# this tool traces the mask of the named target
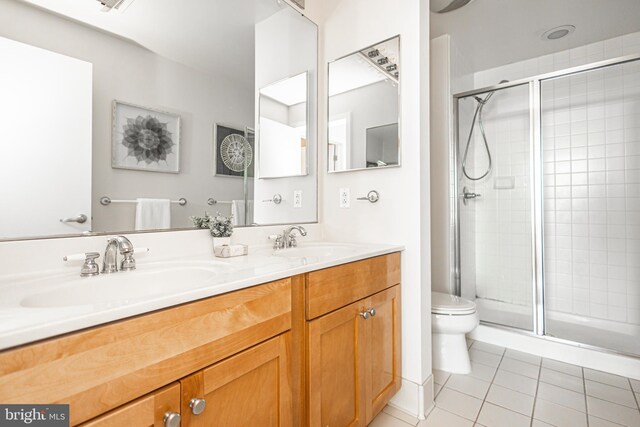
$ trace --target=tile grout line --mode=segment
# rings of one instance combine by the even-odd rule
[[[486,401],[486,399],[490,390],[493,385],[495,378],[496,377],[501,364],[504,359],[506,352],[506,348],[505,348],[500,358],[500,361],[497,366],[493,376],[490,382],[489,383],[489,387],[486,392],[483,399],[479,410],[474,422],[474,427],[478,422],[478,420],[483,408]]]
[[[489,382],[489,387],[482,400],[478,413],[473,422],[474,426],[478,425],[479,416],[487,401],[488,394],[492,387],[502,364],[507,356],[507,348],[500,354],[500,359],[493,375]],[[539,369],[537,377],[536,388],[530,420],[530,427],[533,427],[535,409],[539,391],[544,358],[541,356],[540,361],[537,365],[517,359],[514,359],[534,366],[538,366]],[[583,394],[585,402],[585,407],[586,427],[590,425],[586,383],[585,367],[577,365],[573,365],[580,368],[582,384],[583,384]],[[636,394],[629,377],[624,377],[627,381],[638,411],[640,411],[640,393]],[[605,385],[619,389],[626,390],[625,388],[594,380],[596,383]],[[450,374],[441,386],[441,392],[445,387],[451,378],[455,374]],[[551,368],[546,368],[556,372],[572,376],[576,378],[579,377]],[[494,368],[493,366],[473,360],[471,361],[486,367]],[[497,354],[478,349],[475,350],[477,351],[498,356]],[[439,408],[448,413],[461,417],[460,415],[442,408]],[[387,414],[402,422],[408,424],[404,420],[397,418],[390,414]],[[496,406],[512,411],[511,409],[496,404]],[[574,391],[560,386],[555,386],[565,390]],[[459,392],[468,396],[475,397],[466,393]],[[615,403],[607,400],[603,400],[604,402]],[[478,378],[472,377],[478,380],[483,381]],[[600,417],[594,417],[600,419]]]
[[[586,379],[584,369],[584,367],[581,367],[582,376],[584,392],[584,396],[586,416],[587,427],[589,427],[589,411],[587,398]]]
[[[630,385],[632,395],[636,401],[636,405],[637,405],[639,412],[640,410],[640,400],[638,399],[638,395],[636,395],[636,393],[631,382],[631,379],[627,377],[627,381],[629,382],[629,387]]]
[[[479,417],[487,401],[488,394],[494,384],[495,379],[502,364],[506,358],[509,358],[506,353],[507,349],[505,349],[500,356],[500,359],[492,378],[489,382],[489,387],[483,398],[478,414],[475,418],[474,425],[478,424]],[[532,427],[535,420],[534,416],[540,385],[544,358],[541,356],[540,361],[537,365],[517,359],[514,359],[534,366],[538,366],[539,371],[537,377],[536,388],[530,420],[530,427]],[[563,374],[570,375],[576,378],[581,378],[583,386],[583,394],[585,402],[585,407],[586,427],[590,425],[587,399],[585,367],[577,365],[580,369],[581,377],[569,374],[565,372],[549,368],[551,370]],[[640,394],[636,394],[630,378],[626,377],[631,392],[637,407],[640,412]],[[614,387],[625,391],[625,388],[612,385],[595,380],[596,383]],[[472,360],[473,362],[484,366],[493,368],[493,366],[484,364],[484,363]],[[492,354],[498,356],[496,353],[487,352],[479,349],[475,350],[483,353]],[[450,375],[441,387],[443,388],[447,384],[452,375]],[[575,391],[559,386],[558,387],[570,391]],[[510,410],[509,408],[505,408],[500,405],[495,405],[505,409]],[[605,402],[616,403],[605,400]],[[471,395],[467,396],[476,397]],[[510,373],[510,371],[504,371]],[[444,410],[446,412],[452,412]]]
[[[411,426],[416,427],[420,424],[421,420],[417,418],[416,419],[417,423],[415,424],[410,423],[394,415],[384,411],[384,410],[388,405],[385,405],[385,408],[384,408],[378,413],[374,419],[384,412],[387,415],[403,423]],[[435,399],[434,401],[434,409],[435,407]],[[428,416],[424,419],[428,418]]]
[[[531,427],[533,427],[535,409],[540,381],[542,369],[542,365],[543,359],[544,358],[540,357],[540,362],[537,380],[536,385],[536,391],[534,397],[532,409],[531,413],[530,426]]]

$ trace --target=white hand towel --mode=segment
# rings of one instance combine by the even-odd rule
[[[250,225],[253,221],[253,200],[249,200],[247,204],[247,208],[245,211],[245,204],[244,200],[232,200],[231,213],[233,216],[232,222],[234,226]]]
[[[139,198],[137,201],[135,223],[135,230],[169,229],[171,225],[170,199],[149,199]]]
[[[252,200],[248,200],[247,204],[246,215],[246,219],[245,217],[246,223],[244,224],[248,225],[252,225],[254,222],[254,201]]]
[[[232,200],[231,208],[232,222],[233,226],[241,225],[245,225],[245,217],[244,200]]]

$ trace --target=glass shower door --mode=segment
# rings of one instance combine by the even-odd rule
[[[457,149],[458,241],[457,283],[461,296],[475,301],[482,321],[533,331],[533,294],[531,161],[532,157],[530,92],[528,83],[490,92],[458,98],[457,110],[458,126],[458,145]]]
[[[565,76],[541,81],[542,130],[544,177],[543,198],[545,213],[545,334],[555,337],[640,356],[640,239],[640,59]]]

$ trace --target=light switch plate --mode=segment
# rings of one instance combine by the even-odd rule
[[[339,193],[339,202],[340,208],[350,208],[350,192],[349,188],[340,188]]]
[[[296,190],[294,191],[293,202],[293,207],[296,208],[302,208],[302,191],[300,190]]]

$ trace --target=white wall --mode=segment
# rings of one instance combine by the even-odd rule
[[[456,176],[451,164],[453,132],[453,114],[452,95],[466,88],[473,87],[474,76],[469,61],[460,52],[453,40],[447,34],[431,40],[431,69],[430,82],[431,92],[431,177],[432,265],[433,290],[446,293],[453,293],[455,286],[455,273],[453,267],[455,249],[453,241],[456,225],[451,215],[457,200],[455,189]],[[475,221],[463,221],[466,225],[466,245],[461,248],[461,271],[475,271]],[[475,298],[475,275],[466,277],[468,289],[463,289],[464,297]],[[460,114],[462,126],[470,126],[465,121],[468,116],[473,114],[473,105],[460,105]],[[475,205],[471,203],[463,213],[474,218]]]
[[[326,72],[323,64],[399,34],[401,41],[401,167],[397,168],[326,174],[326,115],[320,115],[320,168],[323,178],[321,221],[327,238],[331,240],[381,242],[403,244],[407,248],[402,257],[403,389],[392,402],[408,412],[424,415],[425,406],[430,404],[431,391],[422,387],[431,374],[430,293],[429,172],[428,101],[429,97],[428,40],[428,4],[415,0],[396,2],[380,0],[323,0],[319,20],[321,27],[321,67],[324,75],[320,80],[321,112],[326,111]],[[351,188],[351,209],[339,208],[339,188]],[[374,189],[380,193],[380,202],[373,204],[354,200]]]
[[[259,90],[271,84],[307,71],[309,72],[309,97],[308,102],[311,120],[308,127],[309,137],[308,144],[309,162],[308,175],[296,177],[260,179],[258,174],[255,184],[255,204],[254,221],[259,224],[308,222],[316,220],[317,210],[317,121],[313,119],[318,115],[317,105],[318,95],[316,91],[318,59],[315,50],[308,47],[317,45],[317,29],[309,25],[291,10],[285,9],[256,25],[256,83],[255,88],[256,106],[259,101]],[[293,191],[302,191],[302,208],[293,208]],[[283,201],[279,204],[270,203],[263,200],[271,200],[275,194],[281,194]]]
[[[452,254],[450,204],[450,190],[453,184],[450,173],[451,167],[450,157],[451,117],[451,81],[450,38],[447,34],[431,40],[430,63],[430,74],[431,102],[430,115],[431,193],[432,207],[431,211],[432,241],[431,251],[432,257],[432,291],[447,293],[453,293],[453,282],[451,276],[453,259]]]
[[[212,177],[213,124],[217,122],[242,128],[254,122],[253,82],[249,81],[245,86],[200,72],[159,56],[133,43],[15,1],[0,2],[0,35],[12,39],[93,63],[93,126],[92,205],[94,230],[133,230],[135,208],[134,204],[103,206],[99,204],[99,198],[104,195],[116,199],[134,199],[138,197],[186,198],[188,203],[186,207],[172,206],[172,227],[191,226],[188,216],[214,210],[229,213],[229,205],[212,208],[205,203],[209,196],[219,200],[243,199],[243,180],[238,178]],[[180,174],[169,174],[111,169],[111,131],[112,103],[114,99],[159,109],[179,114],[182,119]]]

